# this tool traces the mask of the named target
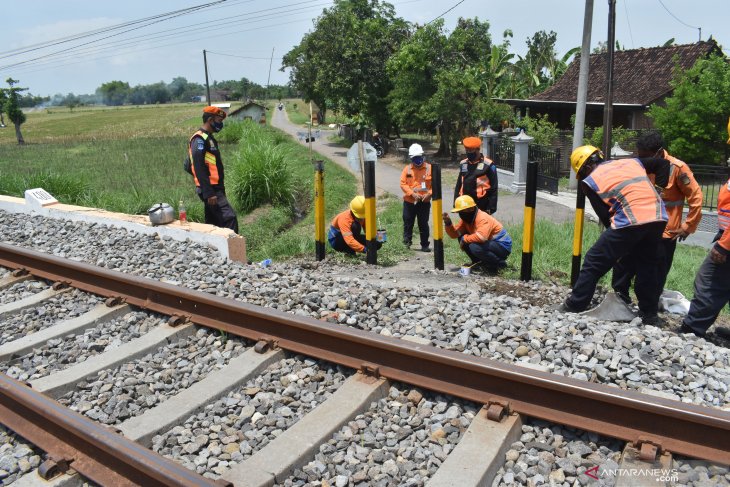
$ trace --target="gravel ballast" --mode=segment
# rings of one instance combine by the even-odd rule
[[[0,485],[10,485],[23,475],[38,467],[41,461],[42,452],[0,424]]]

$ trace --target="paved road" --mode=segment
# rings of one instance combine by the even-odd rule
[[[548,219],[554,222],[572,221],[574,212],[571,206],[572,202],[567,198],[565,206],[558,197],[554,197],[550,200],[540,197],[537,204],[536,215],[537,219]],[[376,165],[376,194],[387,192],[399,196],[403,195],[400,188],[400,176],[403,166],[395,166],[386,162],[379,161]],[[524,194],[499,194],[498,210],[495,216],[501,222],[507,224],[519,223],[523,221],[524,213]],[[336,134],[335,130],[320,129],[320,138],[312,142],[312,149],[347,169],[351,171],[347,161],[347,149],[340,146],[329,140],[330,136]],[[298,132],[304,132],[303,128],[290,122],[285,111],[276,109],[271,122],[273,126],[296,137]],[[453,188],[443,188],[443,194],[444,208],[450,206],[453,200]],[[304,145],[308,147],[308,143],[300,141]]]

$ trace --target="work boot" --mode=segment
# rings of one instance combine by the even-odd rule
[[[714,331],[714,332],[717,336],[722,338],[726,340],[730,340],[730,328],[724,327],[716,327]]]
[[[704,338],[707,336],[705,334],[701,334],[695,331],[684,323],[682,323],[682,325],[675,331],[679,334],[693,334],[699,337]]]
[[[666,325],[666,321],[662,318],[655,314],[648,315],[640,311],[638,315],[641,318],[642,324],[649,326],[654,326],[661,327]]]
[[[554,306],[555,311],[561,312],[563,313],[567,312],[574,313],[579,313],[580,311],[571,307],[568,303],[568,301],[567,300],[560,304],[561,305]]]
[[[431,252],[431,248],[428,246],[422,246],[421,249],[421,251],[426,253]]]
[[[412,242],[410,241],[404,240],[403,242],[404,246],[407,246],[405,247],[410,248],[412,244]]]

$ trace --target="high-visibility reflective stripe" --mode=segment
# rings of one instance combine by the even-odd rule
[[[531,207],[526,206],[524,210],[524,219],[523,242],[523,252],[530,253],[533,251],[533,240],[532,236],[534,232],[534,217],[535,209]]]
[[[209,170],[210,176],[209,174],[210,184],[214,185],[219,183],[219,176],[217,167],[216,162],[216,156],[206,151],[204,158]]]
[[[478,231],[474,233],[480,238],[481,242],[486,242],[488,239],[481,234]]]

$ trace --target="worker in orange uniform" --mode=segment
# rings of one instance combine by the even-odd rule
[[[400,186],[404,194],[403,199],[403,242],[407,247],[411,247],[414,222],[417,220],[420,237],[421,252],[430,252],[429,229],[429,217],[431,204],[432,188],[431,164],[425,161],[423,147],[414,143],[409,148],[409,155],[411,162],[403,169],[400,180]]]
[[[666,187],[669,175],[669,160],[657,158],[605,160],[601,151],[595,147],[587,145],[576,148],[571,155],[571,165],[582,185],[583,190],[606,229],[586,254],[582,267],[571,293],[560,307],[560,311],[579,312],[588,308],[600,278],[612,268],[618,260],[632,253],[637,259],[635,291],[638,299],[639,313],[643,323],[654,325],[659,324],[658,303],[661,293],[657,276],[659,243],[667,221],[665,205],[654,186]],[[655,181],[654,185],[646,174],[654,174]]]
[[[208,106],[203,109],[203,126],[195,132],[189,141],[189,156],[192,163],[192,169],[196,191],[204,206],[205,223],[225,228],[229,228],[238,233],[239,228],[236,214],[226,196],[224,181],[224,169],[218,144],[213,135],[223,129],[223,121],[226,117],[226,112],[217,107]]]
[[[365,200],[364,196],[357,196],[351,201],[348,209],[340,213],[332,220],[328,235],[328,240],[331,246],[334,250],[348,254],[366,253],[366,237],[361,233],[362,229],[365,225]],[[376,242],[377,250],[382,246],[382,242]]]
[[[726,258],[730,252],[730,180],[721,187],[718,197],[718,222],[720,227],[713,246],[697,272],[694,284],[694,296],[690,304],[689,313],[684,317],[679,333],[693,333],[698,336],[705,337],[708,329],[712,326],[723,307],[730,301],[730,261]],[[730,340],[730,328],[722,327],[716,327],[715,332],[718,336]],[[728,124],[728,136],[727,143],[730,144],[730,118]]]
[[[480,152],[481,146],[481,139],[477,137],[466,137],[463,142],[467,157],[460,162],[460,171],[458,175],[454,192],[454,202],[459,196],[466,195],[471,196],[481,210],[493,215],[497,210],[498,188],[498,179],[496,166]]]
[[[660,292],[664,287],[672,263],[678,240],[682,241],[696,231],[702,216],[702,204],[703,200],[701,188],[696,181],[690,168],[682,161],[670,155],[664,148],[665,144],[660,134],[652,131],[644,135],[637,140],[637,155],[641,158],[659,157],[669,160],[670,164],[668,184],[661,195],[665,205],[668,217],[668,222],[661,239],[660,244],[663,248],[659,252],[662,257],[659,263],[658,273]],[[637,261],[634,255],[627,255],[614,266],[612,278],[612,286],[614,290],[627,304],[631,302],[629,289],[636,272]],[[689,209],[686,219],[682,222],[684,203],[686,199]]]
[[[486,212],[478,208],[472,196],[464,195],[456,199],[452,213],[457,213],[461,221],[455,226],[447,213],[442,213],[446,232],[451,238],[457,238],[462,249],[471,259],[472,264],[479,262],[484,269],[489,272],[495,272],[506,266],[506,260],[511,253],[512,245],[512,240],[500,222]]]

